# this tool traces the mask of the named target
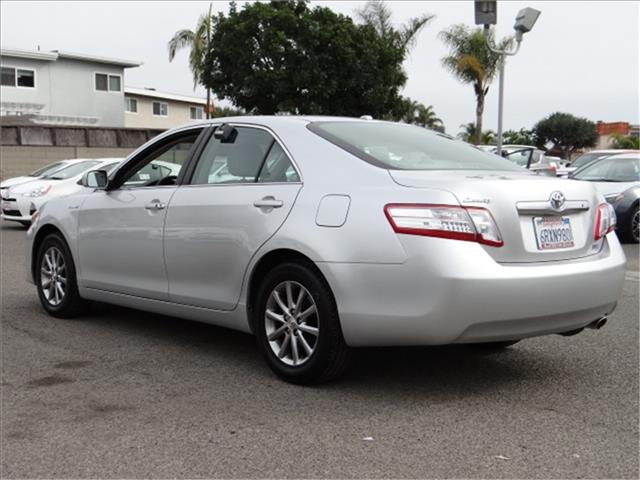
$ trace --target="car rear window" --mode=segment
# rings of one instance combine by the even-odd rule
[[[513,163],[494,154],[484,152],[475,147],[442,134],[430,131],[424,128],[405,124],[386,122],[349,121],[337,122],[312,122],[306,127],[318,135],[363,160],[378,167],[394,170],[476,170],[527,171]]]

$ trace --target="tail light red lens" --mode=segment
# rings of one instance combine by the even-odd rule
[[[616,216],[613,207],[607,203],[603,203],[598,206],[596,217],[594,237],[594,240],[599,240],[616,228]]]
[[[447,205],[410,204],[390,204],[385,206],[384,211],[395,233],[435,237],[476,242],[492,246],[499,247],[504,244],[498,228],[490,212],[484,208]]]

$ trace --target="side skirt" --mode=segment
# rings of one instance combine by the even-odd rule
[[[121,306],[200,322],[237,330],[247,333],[251,333],[246,315],[246,310],[242,304],[238,304],[234,311],[222,311],[152,299],[86,287],[79,289],[80,296],[85,299],[98,301]]]

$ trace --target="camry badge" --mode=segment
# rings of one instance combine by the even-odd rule
[[[551,193],[549,201],[552,208],[557,211],[561,210],[565,203],[565,197],[563,193],[559,191],[555,191]]]

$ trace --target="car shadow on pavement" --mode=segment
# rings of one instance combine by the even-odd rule
[[[565,374],[546,355],[523,342],[498,353],[488,353],[466,346],[360,348],[354,350],[352,366],[344,376],[330,383],[311,388],[334,392],[369,395],[372,390],[391,393],[399,389],[418,388],[443,399],[499,388],[512,383],[519,383],[535,377],[536,382],[553,382]],[[117,329],[119,334],[130,336],[144,337],[145,341],[152,340],[161,353],[163,346],[181,350],[185,357],[192,355],[207,356],[218,362],[224,362],[245,373],[250,372],[249,378],[245,379],[238,375],[240,384],[245,381],[259,381],[288,388],[299,388],[278,381],[263,361],[253,336],[221,327],[104,304],[96,303],[92,309],[90,322],[110,330]]]

